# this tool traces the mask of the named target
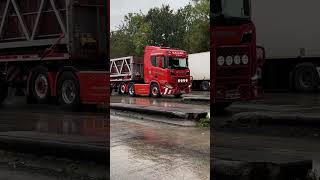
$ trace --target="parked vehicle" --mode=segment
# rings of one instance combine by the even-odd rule
[[[269,89],[291,89],[300,92],[313,92],[319,89],[320,83],[320,37],[319,33],[320,29],[320,23],[317,19],[320,15],[318,8],[320,5],[320,1],[315,0],[311,0],[307,2],[303,2],[298,0],[284,0],[280,1],[272,0],[265,0],[261,1],[252,1],[252,19],[256,26],[257,32],[257,42],[265,47],[266,53],[266,61],[262,73],[263,87]]]
[[[251,100],[257,97],[258,93],[258,72],[264,56],[264,49],[256,46],[256,33],[255,26],[251,19],[250,12],[250,0],[219,0],[211,4],[212,14],[211,22],[212,32],[212,41],[213,43],[211,51],[212,55],[211,68],[211,78],[213,103],[212,106],[217,110],[221,110],[227,107],[236,101]]]
[[[201,52],[203,53],[190,54],[188,59],[189,61],[189,67],[191,75],[193,78],[192,85],[192,89],[194,90],[198,90],[209,91],[210,89],[210,52]]]
[[[107,1],[99,0],[95,1],[81,0],[74,1],[54,0],[47,1],[39,0],[35,0],[13,1],[9,0],[7,1],[0,1],[0,10],[1,14],[0,21],[0,103],[2,103],[6,98],[9,87],[21,90],[20,94],[26,95],[28,103],[49,103],[52,99],[59,102],[63,106],[71,108],[76,108],[83,104],[103,104],[108,103],[109,87],[107,84],[109,80],[109,74],[107,71],[107,60],[108,53],[107,49],[109,12]]]
[[[117,90],[119,94],[128,94],[131,96],[145,96],[160,97],[166,95],[174,95],[175,97],[179,97],[184,93],[189,93],[191,90],[191,83],[192,79],[190,75],[190,71],[188,67],[188,56],[186,52],[181,50],[163,47],[146,46],[143,58],[135,57],[125,57],[113,59],[110,60],[110,73],[111,89]]]

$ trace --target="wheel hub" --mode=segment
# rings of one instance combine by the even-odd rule
[[[134,93],[134,85],[131,85],[129,89],[129,92],[132,96]]]
[[[41,74],[39,75],[38,75],[35,81],[35,91],[38,97],[41,98],[45,98],[47,94],[49,88],[48,81],[45,75]]]
[[[159,92],[157,87],[153,87],[152,90],[152,94],[154,95],[158,95],[158,91]]]
[[[71,80],[66,80],[68,81],[63,82],[62,89],[62,97],[64,101],[66,104],[70,104],[74,102],[75,98],[76,98],[75,85]]]
[[[123,95],[125,92],[125,85],[123,85],[125,84],[121,85],[120,90]]]

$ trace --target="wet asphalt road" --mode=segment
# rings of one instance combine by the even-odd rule
[[[160,179],[167,180],[175,179],[180,180],[205,180],[210,179],[210,131],[208,128],[186,127],[182,127],[156,122],[148,121],[147,119],[141,120],[128,117],[111,115],[111,147],[110,151],[111,157],[111,179],[119,180],[132,179],[137,179],[156,180]],[[202,109],[209,112],[211,108],[207,105],[196,104],[196,105],[181,103],[181,99],[176,99],[173,97],[168,97],[156,99],[145,97],[111,96],[111,103],[118,103],[135,104],[162,107],[169,107],[184,108],[192,106],[193,108]]]
[[[10,139],[16,142],[11,144],[9,149],[1,143],[1,148],[10,151],[12,150],[28,154],[41,153],[39,160],[43,161],[41,167],[45,168],[39,172],[35,173],[32,167],[35,165],[39,167],[39,162],[35,162],[30,160],[19,157],[15,158],[22,162],[29,162],[28,166],[32,166],[30,171],[27,167],[23,171],[16,169],[7,169],[6,166],[0,166],[0,179],[6,178],[11,179],[30,179],[64,179],[60,177],[51,176],[45,173],[47,169],[51,171],[51,167],[55,170],[57,166],[55,161],[61,158],[74,158],[64,164],[58,165],[59,169],[69,168],[70,163],[83,164],[82,170],[77,170],[77,173],[90,176],[99,178],[106,177],[109,172],[107,163],[108,145],[109,137],[107,132],[109,132],[109,117],[104,113],[88,111],[84,112],[75,112],[65,111],[53,105],[26,105],[24,97],[10,97],[0,108],[0,141]],[[98,157],[91,151],[86,152],[86,155],[81,157],[78,153],[83,150],[77,149],[77,147],[92,147],[102,149],[102,153]],[[53,145],[58,148],[63,148],[68,147],[65,154],[56,154],[56,148],[50,148],[39,152],[39,145],[43,143]],[[97,161],[93,157],[98,158],[102,158],[93,171],[91,163]],[[6,162],[7,157],[2,153],[0,156],[0,163]],[[48,155],[54,157],[52,161],[48,160],[41,160],[41,158],[46,158]],[[75,148],[71,152],[70,147]],[[50,155],[46,152],[50,150]],[[74,167],[78,168],[78,164]],[[42,143],[37,144],[38,141]]]
[[[63,142],[75,142],[78,144],[83,144],[102,147],[108,145],[105,131],[109,131],[109,126],[105,126],[110,122],[110,128],[111,133],[110,142],[111,179],[166,179],[205,180],[210,179],[209,175],[210,169],[210,131],[208,128],[182,127],[132,118],[119,116],[112,116],[110,121],[105,114],[92,112],[70,112],[62,110],[53,105],[26,105],[23,98],[10,98],[0,109],[0,133],[11,131],[11,135],[17,133],[18,138],[23,136],[25,138],[40,139]],[[178,99],[166,98],[153,101],[149,98],[138,98],[134,99],[126,97],[116,97],[120,102],[127,103],[151,103],[149,105],[185,108],[184,107],[193,105],[180,103]],[[209,112],[209,105],[197,105],[197,108],[205,109]]]
[[[209,143],[210,132],[208,129],[190,128],[183,128],[175,126],[152,122],[146,122],[125,117],[111,116],[111,179],[117,180],[124,179],[137,179],[156,180],[160,179],[167,180],[172,179],[183,180],[205,180],[209,179],[210,165],[210,141]]]
[[[255,112],[288,114],[314,115],[312,116],[320,117],[320,94],[304,94],[282,93],[269,93],[257,100],[250,102],[235,103],[223,113],[215,115],[213,119],[215,126],[213,132],[214,151],[213,156],[223,158],[255,160],[263,158],[266,154],[277,153],[281,156],[296,156],[313,160],[314,169],[318,172],[320,172],[320,154],[319,156],[320,145],[319,141],[320,127],[301,126],[271,125],[257,125],[253,124],[243,125],[237,125],[229,126],[228,121],[232,119],[232,116],[238,113],[249,112]]]

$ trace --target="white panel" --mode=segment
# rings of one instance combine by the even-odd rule
[[[204,53],[190,54],[189,55],[189,63],[190,73],[194,80],[210,80],[210,52],[202,52]]]

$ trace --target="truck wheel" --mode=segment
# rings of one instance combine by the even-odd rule
[[[294,73],[294,79],[295,89],[300,92],[311,92],[317,90],[319,83],[319,76],[316,67],[311,63],[304,63],[297,66]]]
[[[76,110],[80,107],[81,103],[80,96],[80,86],[77,78],[73,73],[69,72],[66,72],[62,74],[58,81],[58,100],[60,104],[61,105],[65,108],[69,109]]]
[[[49,101],[50,95],[50,86],[49,82],[48,73],[46,69],[44,68],[38,68],[32,72],[32,75],[30,85],[30,93],[32,97],[33,98],[34,98],[37,103],[46,103]]]
[[[6,85],[0,85],[0,104],[2,104],[7,97],[8,95],[8,86]]]
[[[175,98],[181,98],[182,94],[175,94],[175,96],[174,94]]]
[[[158,85],[159,84],[153,83],[151,86],[150,90],[151,94],[152,97],[159,98],[161,96],[160,89]]]
[[[126,84],[124,83],[120,83],[118,93],[120,96],[122,94],[126,94]]]
[[[203,81],[202,83],[201,81],[200,87],[202,91],[209,91],[210,89],[210,83],[207,81]]]
[[[136,95],[135,92],[135,88],[134,83],[129,83],[128,87],[129,95],[133,97]]]

